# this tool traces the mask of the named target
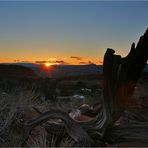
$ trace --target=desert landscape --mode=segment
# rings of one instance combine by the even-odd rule
[[[148,147],[148,27],[148,21],[147,17],[148,11],[148,1],[92,1],[78,0],[74,1],[68,0],[52,1],[48,0],[44,1],[34,1],[12,0],[10,1],[0,1],[0,147]]]
[[[147,69],[148,51],[148,29],[140,39],[136,46],[132,45],[131,50],[127,57],[122,58],[118,55],[113,55],[114,51],[111,49],[107,49],[104,58],[103,66],[95,67],[99,71],[90,74],[90,73],[81,74],[57,77],[57,76],[49,78],[39,75],[37,75],[34,69],[19,65],[9,64],[1,64],[0,67],[1,78],[0,85],[0,103],[1,107],[0,118],[0,147],[10,146],[15,147],[19,146],[40,147],[77,147],[124,146],[148,146],[148,128],[147,124],[148,118],[148,114],[147,110],[148,106],[148,73]],[[111,56],[118,58],[111,63],[111,58],[108,64],[108,61]],[[88,65],[87,69],[93,67]],[[76,73],[77,67],[76,66],[74,68]],[[57,67],[53,66],[53,70]],[[78,67],[78,70],[83,68]]]

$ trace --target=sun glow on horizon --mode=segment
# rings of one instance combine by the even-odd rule
[[[47,62],[43,64],[47,67],[49,67],[55,65],[59,65],[61,63],[51,63]]]
[[[47,67],[50,67],[52,64],[47,62],[48,63],[45,63],[46,68]]]

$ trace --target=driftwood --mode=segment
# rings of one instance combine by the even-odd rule
[[[148,143],[148,121],[143,121],[135,120],[135,122],[123,124],[121,123],[117,125],[116,123],[119,119],[123,113],[128,107],[132,95],[137,82],[147,62],[148,58],[148,29],[140,39],[136,48],[134,42],[131,47],[131,50],[127,56],[123,58],[119,55],[114,55],[115,51],[112,49],[107,49],[107,50],[104,56],[103,69],[104,78],[104,82],[102,106],[102,110],[98,112],[97,116],[93,120],[86,122],[79,122],[72,119],[68,114],[58,110],[51,110],[47,112],[43,113],[36,109],[39,115],[38,117],[27,122],[21,125],[22,129],[22,133],[20,137],[19,143],[16,143],[16,146],[25,146],[31,132],[34,128],[38,126],[42,126],[48,133],[47,137],[47,141],[51,141],[52,135],[60,135],[60,137],[57,141],[57,146],[63,138],[70,138],[73,142],[71,146],[87,147],[94,146],[103,146],[114,143],[133,142],[136,140],[143,143]],[[53,119],[61,119],[60,122],[53,122],[52,118]],[[0,133],[0,143],[1,141],[2,133]]]

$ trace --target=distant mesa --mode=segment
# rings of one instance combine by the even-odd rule
[[[87,65],[54,65],[50,66],[49,70],[47,69],[44,70],[44,75],[46,75],[46,77],[56,78],[67,77],[71,77],[80,76],[95,75],[102,74],[103,70],[103,69],[102,65],[89,64]],[[43,75],[43,72],[42,73]]]
[[[3,77],[6,78],[6,77],[13,78],[33,78],[37,77],[37,76],[34,71],[33,69],[23,66],[19,65],[9,64],[0,64],[0,77],[3,78]]]
[[[44,77],[55,78],[68,77],[83,76],[92,75],[96,75],[103,74],[103,66],[101,65],[92,64],[84,65],[51,65],[49,69],[46,68],[45,70],[42,66],[43,65],[32,63],[14,63],[10,64],[0,64],[0,77],[4,76],[11,77],[25,77],[29,78],[34,77],[32,78],[39,77]],[[148,72],[148,66],[147,64],[144,70],[146,71],[144,72]]]

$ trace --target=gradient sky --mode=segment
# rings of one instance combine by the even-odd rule
[[[48,1],[40,2],[42,1],[31,2],[27,1],[21,2],[18,1],[14,2],[0,1],[0,62],[13,62],[14,60],[35,62],[36,61],[42,61],[53,58],[59,61],[75,64],[82,63],[89,63],[93,62],[99,64],[102,59],[105,52],[108,47],[115,49],[117,54],[124,56],[128,53],[132,42],[137,42],[139,38],[144,32],[148,26],[148,2],[146,1],[141,2],[117,1],[113,2],[107,1],[102,2],[102,1],[66,1],[56,2]]]

